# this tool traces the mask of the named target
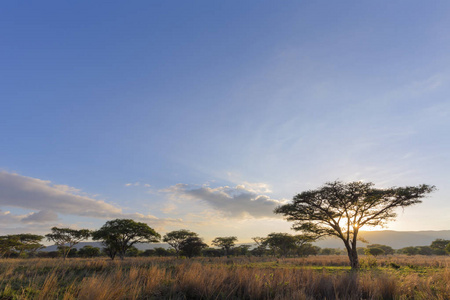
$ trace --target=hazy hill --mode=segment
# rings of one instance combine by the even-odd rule
[[[369,244],[381,244],[388,245],[396,249],[397,249],[409,246],[425,246],[430,245],[433,240],[440,238],[450,240],[450,230],[434,231],[400,231],[385,230],[381,231],[361,231],[359,235],[369,242]],[[338,238],[327,238],[314,243],[321,248],[344,248],[343,244]],[[368,245],[361,242],[358,243],[362,246]]]

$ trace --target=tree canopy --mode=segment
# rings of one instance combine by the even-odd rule
[[[293,229],[309,234],[315,238],[330,236],[335,236],[343,241],[348,254],[352,269],[359,269],[359,264],[357,250],[357,241],[360,228],[364,226],[382,226],[396,217],[395,208],[405,207],[420,203],[422,198],[427,194],[435,190],[434,186],[423,184],[418,186],[396,187],[381,189],[375,188],[373,183],[356,182],[344,183],[340,181],[327,183],[318,189],[305,191],[295,196],[291,203],[280,206],[275,209],[275,213],[283,214],[289,221],[294,221]]]
[[[163,240],[165,242],[169,244],[175,251],[178,258],[180,250],[181,243],[183,243],[187,238],[192,237],[198,237],[197,233],[184,229],[179,229],[181,230],[172,231],[164,235]]]
[[[17,234],[12,235],[0,236],[0,257],[7,256],[13,253],[17,253],[19,257],[25,252],[31,254],[44,247],[40,242],[41,242],[44,237],[40,235],[33,234],[27,233]]]
[[[190,258],[196,255],[200,255],[202,249],[207,248],[208,246],[200,237],[196,236],[190,236],[185,239],[180,243],[179,248],[181,250],[183,254]]]
[[[225,251],[225,255],[228,256],[231,248],[234,246],[236,241],[237,241],[237,237],[235,236],[232,236],[228,237],[216,237],[212,242],[213,245],[221,248]]]
[[[75,245],[84,240],[90,237],[91,231],[87,229],[82,229],[78,230],[74,229],[53,227],[52,229],[52,233],[46,235],[47,241],[53,241],[63,253],[63,257],[65,260],[70,251]]]
[[[147,243],[158,242],[160,239],[160,234],[146,224],[141,222],[136,222],[130,219],[117,219],[108,221],[98,230],[93,233],[93,239],[102,241],[105,247],[104,251],[113,259],[117,253],[121,259],[123,259],[128,249],[136,243]]]

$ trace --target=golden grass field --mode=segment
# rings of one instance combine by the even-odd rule
[[[187,259],[165,258],[127,258],[123,261],[112,261],[105,258],[86,259],[76,258],[64,261],[59,259],[0,259],[0,299],[90,299],[95,300],[110,299],[444,299],[450,299],[450,257],[440,256],[391,256],[378,258],[362,257],[362,268],[360,272],[350,272],[347,256],[315,256],[317,257],[279,259],[270,257],[202,258]]]

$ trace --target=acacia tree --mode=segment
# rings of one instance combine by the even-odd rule
[[[225,255],[228,256],[229,254],[230,249],[234,246],[236,241],[237,241],[237,237],[235,236],[232,236],[228,237],[219,237],[215,238],[212,242],[213,245],[221,248],[225,251]]]
[[[15,249],[19,244],[19,243],[18,239],[16,235],[7,235],[5,236],[0,236],[0,258],[5,257],[7,257],[13,253]]]
[[[208,247],[207,243],[206,245],[201,238],[197,236],[190,236],[180,242],[179,246],[179,250],[189,258],[194,257],[192,256],[200,255],[200,254],[202,250],[203,249]]]
[[[91,234],[91,231],[87,229],[82,229],[78,230],[67,228],[63,228],[51,227],[52,233],[46,235],[47,241],[53,241],[63,253],[63,259],[66,259],[70,251],[75,245],[84,240],[89,238]]]
[[[261,237],[254,237],[252,238],[256,245],[256,246],[252,251],[253,254],[257,256],[263,256],[266,251],[267,246],[265,242],[265,238]]]
[[[364,226],[384,226],[386,222],[396,218],[395,208],[402,208],[419,203],[425,195],[435,190],[434,186],[425,185],[402,187],[395,187],[384,189],[373,188],[373,183],[354,182],[346,183],[336,181],[327,183],[323,186],[315,190],[305,191],[293,197],[292,202],[276,208],[274,212],[284,215],[288,221],[294,221],[293,229],[309,234],[315,238],[327,236],[335,236],[342,240],[346,248],[352,269],[360,269],[357,251],[357,241],[360,228]]]
[[[295,250],[299,250],[308,243],[315,240],[309,235],[292,235],[288,233],[270,233],[267,237],[262,239],[262,243],[265,247],[268,246],[272,250],[273,254],[277,253],[281,256],[285,257]]]
[[[147,243],[158,242],[160,239],[160,235],[153,229],[146,224],[141,222],[136,222],[130,219],[117,219],[108,221],[98,230],[92,234],[94,240],[102,240],[103,244],[105,247],[104,251],[114,260],[117,253],[122,260],[123,260],[128,249],[137,243]]]
[[[177,258],[179,255],[181,243],[183,243],[187,238],[192,237],[198,237],[197,233],[195,233],[185,229],[180,229],[182,230],[172,231],[163,236],[163,241],[168,243],[175,250]]]
[[[24,234],[20,234],[16,235],[18,242],[18,246],[17,244],[16,249],[19,253],[19,256],[24,252],[31,254],[44,247],[40,242],[44,239],[44,236],[34,234],[26,233]]]
[[[440,239],[436,239],[431,243],[430,248],[433,250],[434,254],[441,255],[445,255],[446,253],[445,249],[448,244],[450,244],[450,240]]]

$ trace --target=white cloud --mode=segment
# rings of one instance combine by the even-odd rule
[[[262,183],[252,184],[247,183],[239,185],[235,187],[223,186],[224,187],[211,188],[207,186],[199,186],[180,183],[162,191],[168,193],[174,198],[188,200],[203,201],[215,209],[221,212],[225,217],[232,218],[246,218],[250,217],[257,218],[279,218],[273,212],[274,208],[285,202],[278,200],[272,199],[268,196],[261,193],[262,192],[268,193],[270,190],[267,185]]]
[[[100,200],[94,199],[85,195],[80,195],[80,190],[69,186],[61,185],[54,185],[49,181],[19,175],[2,171],[0,174],[0,206],[16,207],[35,211],[26,216],[12,218],[15,220],[23,219],[24,222],[43,222],[46,217],[52,220],[56,219],[58,214],[65,214],[104,219],[125,218],[129,218],[148,223],[154,226],[162,226],[166,224],[178,223],[182,220],[176,219],[160,219],[151,215],[146,215],[139,213],[126,213],[120,208]],[[3,213],[0,217],[4,219],[8,218],[12,221],[11,217]]]

